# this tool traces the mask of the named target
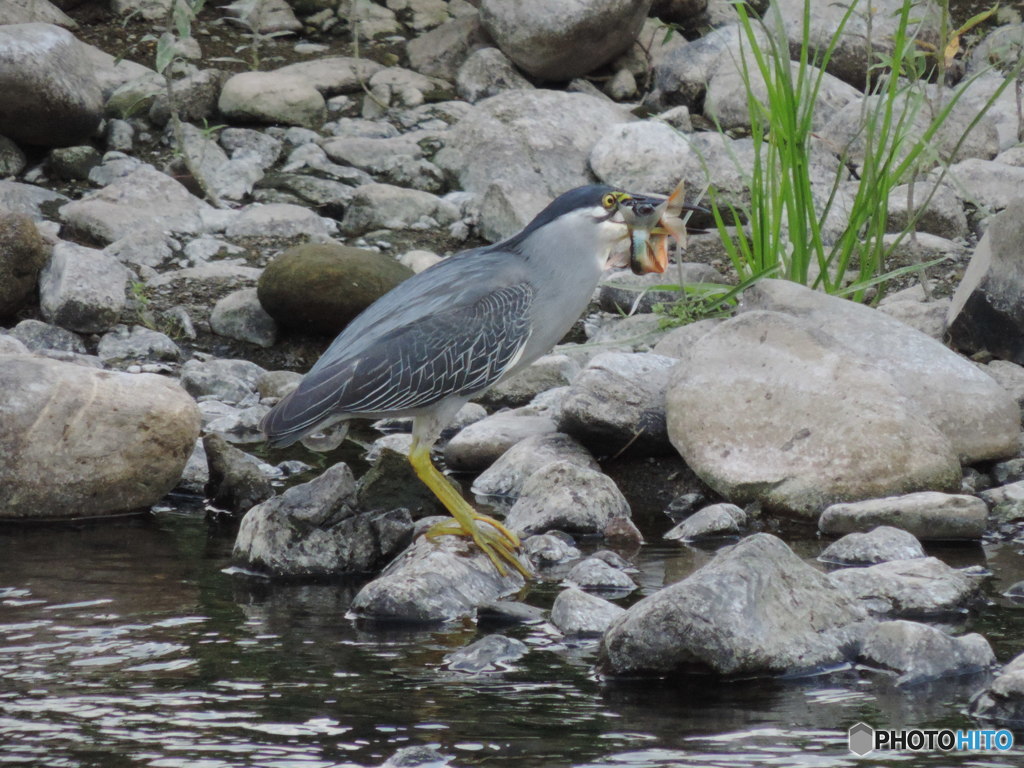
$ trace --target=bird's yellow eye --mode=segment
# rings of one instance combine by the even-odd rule
[[[607,193],[602,199],[602,206],[606,209],[610,209],[614,208],[617,202],[617,199],[615,195],[611,193]]]

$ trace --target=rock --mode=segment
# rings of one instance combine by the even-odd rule
[[[922,540],[948,540],[979,539],[985,532],[987,513],[986,504],[975,496],[929,492],[919,492],[906,495],[831,505],[823,512],[819,521],[819,530],[826,535],[839,535],[855,532],[866,532],[880,525],[902,528]]]
[[[964,197],[989,210],[1000,211],[1012,205],[1020,196],[1021,185],[1024,184],[1024,167],[1009,164],[995,160],[988,160],[975,157],[969,157],[949,166],[947,180],[957,185]]]
[[[378,768],[441,768],[450,764],[450,759],[432,747],[426,746],[410,746],[398,750],[388,760],[381,764]]]
[[[16,314],[34,292],[38,284],[40,272],[46,263],[49,251],[31,218],[24,214],[0,212],[0,318],[10,317]]]
[[[182,151],[190,160],[192,169],[203,181],[205,191],[215,197],[223,200],[240,201],[252,192],[253,186],[264,176],[258,157],[254,155],[242,154],[235,158],[230,159],[216,141],[197,128],[189,124],[182,125],[183,146]]]
[[[566,582],[581,589],[589,591],[619,595],[628,594],[638,587],[631,577],[619,569],[596,557],[589,557],[576,564],[568,573],[565,578]]]
[[[0,333],[0,356],[20,354],[30,354],[30,349],[14,336],[6,333]]]
[[[1024,653],[1009,662],[995,678],[984,692],[970,703],[970,715],[982,720],[1016,724],[1024,723]]]
[[[919,183],[914,186],[914,212],[917,217],[913,227],[914,231],[931,233],[949,239],[964,238],[968,232],[968,224],[962,201],[954,188],[944,183],[936,188],[930,183]],[[899,185],[890,191],[888,196],[887,229],[892,232],[899,232],[908,227],[911,217],[908,196],[910,185]]]
[[[600,471],[600,467],[589,452],[574,439],[566,435],[555,432],[527,437],[508,449],[489,467],[477,477],[472,486],[472,492],[476,495],[514,499],[519,496],[523,485],[531,475],[545,465],[558,461],[565,461],[596,472]]]
[[[521,495],[506,515],[505,526],[525,536],[555,529],[573,533],[601,535],[615,518],[630,518],[630,505],[611,479],[602,473],[564,461],[557,461],[543,466],[527,478],[522,487]]]
[[[173,381],[156,375],[113,373],[36,357],[6,356],[0,368],[0,514],[11,519],[64,519],[112,515],[147,508],[159,500],[176,485],[197,438],[200,419],[193,399]]]
[[[934,301],[914,300],[882,301],[878,306],[879,311],[941,342],[945,337],[946,333],[947,314],[951,303],[950,299],[941,299]]]
[[[594,637],[602,635],[611,623],[625,613],[625,609],[598,596],[589,594],[576,587],[569,587],[558,594],[551,608],[551,621],[562,634],[571,637]]]
[[[218,434],[206,434],[203,439],[203,445],[208,460],[209,478],[205,491],[207,497],[214,506],[235,513],[245,513],[256,505],[273,497],[275,493],[269,480],[262,470],[258,459],[232,446]]]
[[[246,29],[254,35],[263,35],[272,36],[276,33],[297,32],[303,29],[303,25],[296,17],[291,7],[283,0],[263,0],[258,3],[239,6],[234,5],[225,7],[228,17]]]
[[[60,27],[43,23],[0,25],[0,90],[4,95],[4,104],[0,112],[0,134],[19,143],[47,146],[66,146],[87,140],[99,126],[103,110],[102,94],[99,85],[87,63],[84,47],[73,34]]]
[[[716,318],[697,321],[675,329],[660,338],[652,349],[655,354],[681,359],[688,356],[690,348],[703,336],[722,322],[723,320]]]
[[[556,432],[555,424],[550,415],[539,413],[529,406],[519,409],[498,412],[464,428],[445,445],[444,454],[445,463],[451,469],[458,471],[482,471],[491,465],[512,446],[532,436],[550,434]]]
[[[251,567],[284,577],[312,577],[372,572],[409,542],[413,523],[404,510],[379,513],[359,513],[354,504],[356,488],[355,481],[347,465],[340,463],[332,466],[316,479],[293,487],[250,510],[242,520],[234,546],[234,557]]]
[[[362,117],[367,118],[378,118],[387,112],[389,107],[393,110],[404,108],[409,109],[419,107],[430,101],[437,101],[451,96],[450,85],[446,82],[431,78],[401,67],[389,67],[375,73],[369,80],[369,93],[363,102]]]
[[[357,496],[358,508],[369,510],[384,510],[402,508],[408,510],[414,520],[418,520],[428,516],[448,514],[444,505],[416,475],[409,461],[407,453],[385,448],[380,450],[369,469],[361,479]],[[400,437],[398,434],[387,437]]]
[[[219,132],[218,137],[219,143],[232,159],[244,156],[255,158],[259,167],[265,170],[277,162],[282,152],[282,141],[260,130],[232,127],[228,127]]]
[[[435,624],[469,615],[479,607],[519,590],[525,584],[518,572],[513,570],[501,577],[484,553],[463,537],[442,536],[430,541],[421,536],[376,579],[365,585],[353,599],[350,610],[355,617],[369,620]]]
[[[448,670],[472,674],[505,671],[511,668],[512,663],[526,655],[529,649],[524,643],[518,640],[493,633],[484,637],[477,641],[446,655],[444,661]]]
[[[9,25],[42,22],[72,29],[77,26],[76,22],[55,5],[48,0],[10,0],[0,10],[0,25]]]
[[[209,124],[216,114],[219,94],[228,74],[216,69],[211,69],[192,72],[174,80],[171,86],[175,109],[181,121],[187,121],[183,126],[187,131],[191,123]],[[165,126],[170,120],[171,108],[165,84],[161,79],[148,110],[148,118],[154,125]],[[112,107],[108,101],[108,113]]]
[[[995,521],[1004,522],[1010,522],[1024,519],[1024,482],[1019,481],[1014,483],[993,488],[981,492],[980,496],[991,509],[991,516]]]
[[[453,20],[408,41],[406,49],[411,68],[420,74],[455,81],[459,68],[471,52],[489,43],[488,35],[482,30],[479,19],[479,14],[475,12]]]
[[[366,184],[357,188],[350,202],[341,225],[344,232],[350,235],[362,234],[375,229],[422,230],[438,229],[453,223],[460,218],[458,210],[450,203],[430,193],[420,190],[403,188],[388,184]]]
[[[141,229],[151,229],[188,233],[198,233],[204,230],[204,215],[213,210],[208,204],[190,194],[186,188],[168,176],[148,166],[143,165],[99,190],[85,195],[80,199],[66,204],[60,210],[60,218],[73,234],[105,244],[111,243]]]
[[[508,91],[479,102],[449,131],[444,148],[434,157],[434,162],[457,181],[460,187],[482,199],[480,229],[487,239],[496,240],[511,236],[522,228],[554,197],[568,189],[593,182],[587,162],[593,146],[608,131],[608,126],[629,121],[631,116],[609,100],[583,94],[535,89]]]
[[[117,322],[126,303],[127,272],[120,263],[99,251],[61,240],[54,246],[50,260],[41,272],[39,283],[41,311],[46,320],[69,330],[88,333],[105,332]]]
[[[210,326],[212,331],[218,335],[254,344],[266,348],[273,346],[277,339],[278,331],[277,325],[273,318],[265,311],[258,298],[256,288],[245,288],[231,293],[217,301],[210,315]]]
[[[269,371],[259,377],[257,384],[257,389],[261,398],[282,398],[296,388],[303,377],[300,373],[289,371]]]
[[[664,123],[652,121],[641,121],[612,126],[595,143],[589,155],[589,165],[601,182],[629,190],[665,194],[671,193],[681,178],[687,177],[681,169],[699,165],[700,160],[687,137]]]
[[[580,550],[575,547],[571,536],[559,531],[549,533],[533,535],[525,539],[523,543],[523,552],[532,564],[539,569],[551,568],[578,559],[581,555]]]
[[[181,385],[195,398],[213,399],[230,404],[237,404],[250,395],[269,373],[256,364],[242,359],[213,359],[205,361],[193,359],[186,361],[181,370]],[[261,389],[260,396],[266,396]]]
[[[228,119],[242,123],[251,122],[300,126],[313,129],[319,128],[326,118],[326,106],[323,96],[306,77],[276,72],[243,72],[234,75],[225,82],[219,97],[218,108]]]
[[[539,358],[530,365],[508,378],[503,380],[478,397],[479,401],[491,408],[509,407],[515,408],[527,405],[538,395],[552,389],[569,385],[581,369],[576,361],[566,355],[558,354],[549,354]]]
[[[741,533],[741,527],[747,523],[746,513],[738,506],[726,503],[710,505],[699,510],[663,535],[663,539],[680,541],[685,543],[723,537],[735,537]]]
[[[66,196],[34,185],[0,179],[0,208],[5,209],[8,214],[23,214],[38,222],[44,221],[46,217],[43,213],[43,208],[51,206],[58,207],[69,200]]]
[[[511,5],[497,0],[482,0],[480,7],[480,19],[483,27],[507,56],[530,75],[547,80],[564,81],[586,74],[609,62],[629,48],[640,31],[651,5],[650,0],[630,0],[626,2],[615,2],[611,0],[587,0],[580,2],[545,3],[541,0],[525,0]]]
[[[0,136],[0,179],[8,177],[14,177],[20,174],[25,168],[27,164],[27,159],[24,153],[15,143],[6,137]]]
[[[1003,387],[1018,403],[1024,410],[1024,367],[1008,361],[994,360],[985,365],[985,371]]]
[[[286,65],[275,70],[275,74],[302,78],[310,84],[326,98],[342,94],[361,92],[361,83],[369,82],[369,78],[384,67],[380,64],[368,59],[343,56],[328,56]]]
[[[863,568],[847,568],[835,571],[828,576],[832,583],[860,601],[872,614],[909,618],[933,617],[962,612],[970,600],[977,596],[977,584],[963,572],[952,568],[933,556],[919,559],[889,561]]]
[[[933,627],[910,621],[899,620],[880,623],[869,632],[862,643],[858,656],[861,663],[891,671],[897,675],[896,684],[900,686],[911,686],[944,678],[981,672],[990,669],[995,663],[995,656],[987,640],[977,633],[953,637]]]
[[[63,180],[88,180],[90,170],[99,164],[101,159],[100,152],[90,145],[58,148],[51,151],[48,160],[49,171],[55,178]]]
[[[389,257],[375,252],[334,243],[304,243],[289,248],[272,259],[260,278],[258,289],[259,299],[265,310],[283,326],[292,330],[333,336],[340,332],[347,324],[372,303],[413,274],[410,270]]]
[[[993,219],[973,254],[966,272],[955,293],[947,318],[951,342],[956,348],[969,354],[985,350],[1000,358],[1024,365],[1024,312],[1020,299],[1024,286],[1024,261],[1020,256],[1024,241],[1024,198],[1014,198],[1005,211]]]
[[[638,275],[627,273],[613,273],[600,281],[597,301],[599,308],[613,314],[651,313],[655,304],[668,304],[680,300],[680,292],[676,290],[658,290],[657,287],[666,285],[666,275],[657,273]],[[692,263],[673,264],[670,279],[674,284],[701,283],[721,283],[724,279],[720,273],[709,265]],[[703,322],[714,324],[714,320],[698,321],[681,327],[685,329]],[[680,357],[673,353],[670,357]]]
[[[221,404],[221,412],[211,412],[210,402],[199,403],[204,416],[204,431],[221,434],[228,441],[235,444],[260,443],[265,442],[265,437],[259,429],[259,423],[269,410],[269,406],[259,405],[237,409]]]
[[[882,562],[923,558],[925,554],[917,537],[905,530],[886,525],[881,525],[864,533],[849,533],[831,544],[822,552],[818,559],[826,563],[846,565],[870,565]]]
[[[334,233],[336,226],[334,221],[320,216],[303,206],[286,204],[254,204],[243,209],[230,222],[224,232],[229,237],[263,237],[292,238],[304,236],[318,238],[325,238]]]
[[[533,89],[533,85],[517,71],[512,63],[498,48],[481,48],[469,55],[458,71],[456,78],[456,85],[459,96],[469,102],[474,103],[505,91],[520,89]]]
[[[481,607],[477,612],[477,625],[481,628],[541,624],[545,619],[545,612],[537,607],[513,600],[499,600]]]
[[[676,359],[650,354],[627,354],[608,352],[596,356],[574,380],[563,402],[558,422],[559,430],[571,435],[599,455],[613,455],[627,449],[644,454],[663,453],[670,450],[665,419],[665,395],[670,379],[670,372],[676,363]]]
[[[865,618],[865,610],[823,575],[799,559],[782,541],[768,534],[755,534],[720,552],[710,562],[685,579],[644,598],[613,623],[604,635],[599,660],[599,670],[611,676],[664,675],[699,672],[745,677],[805,672],[842,662],[854,637],[855,624]]]
[[[182,351],[175,342],[165,334],[142,326],[136,325],[129,328],[123,325],[117,325],[100,339],[96,354],[106,363],[131,363],[181,360]]]
[[[30,350],[34,352],[39,352],[47,350],[57,350],[84,355],[87,350],[80,337],[74,333],[57,326],[31,319],[27,319],[18,323],[10,332],[12,336],[20,341]]]

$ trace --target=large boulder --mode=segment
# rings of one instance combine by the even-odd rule
[[[599,665],[604,673],[616,676],[667,675],[695,672],[731,676],[751,676],[805,672],[844,661],[856,636],[856,626],[867,614],[853,599],[829,583],[827,577],[801,560],[780,539],[768,534],[756,534],[725,550],[689,577],[639,601],[611,625],[603,637]]]
[[[354,318],[376,300],[413,274],[411,270],[389,257],[375,252],[334,243],[304,243],[287,249],[272,260],[262,274],[258,286],[259,299],[264,308],[280,325],[293,330],[335,336]]]
[[[177,383],[158,375],[114,373],[32,356],[6,355],[0,364],[0,516],[18,519],[64,519],[112,515],[146,508],[157,502],[176,485],[199,434],[200,418],[195,402]]]
[[[63,146],[81,143],[92,135],[99,125],[102,116],[103,104],[100,86],[86,57],[84,47],[73,34],[58,26],[43,23],[0,25],[0,115],[0,134],[19,142],[47,146]]]

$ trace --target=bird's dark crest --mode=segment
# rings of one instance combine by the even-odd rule
[[[555,199],[534,218],[523,230],[507,240],[492,246],[494,250],[517,250],[522,242],[538,229],[572,211],[583,208],[590,208],[601,205],[602,198],[609,192],[620,191],[616,188],[607,185],[597,184],[578,187],[564,193]]]

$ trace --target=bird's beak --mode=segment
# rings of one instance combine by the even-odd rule
[[[668,265],[668,238],[672,237],[681,242],[685,242],[686,230],[684,211],[707,211],[700,207],[686,203],[683,199],[683,184],[681,181],[670,196],[664,199],[635,195],[623,200],[619,206],[628,229],[629,245],[629,265],[634,274],[664,273]]]

